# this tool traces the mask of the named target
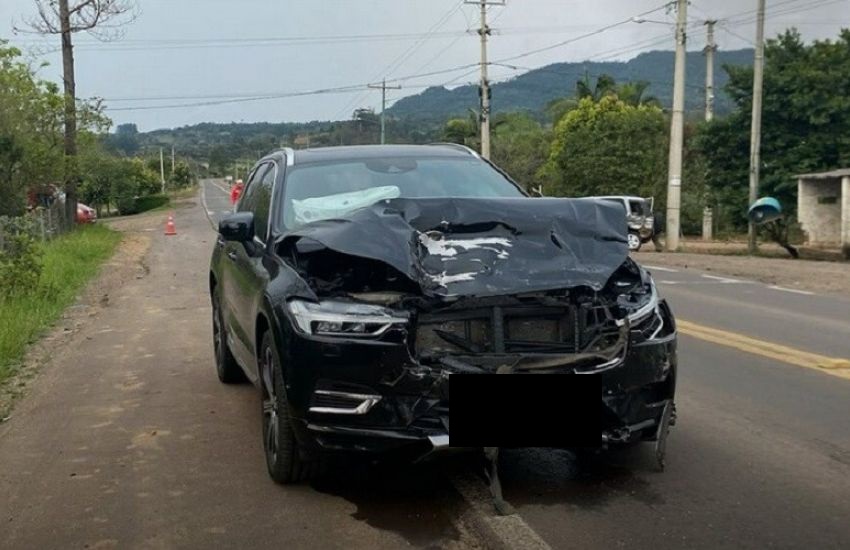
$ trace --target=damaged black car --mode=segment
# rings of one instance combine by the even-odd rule
[[[363,146],[275,152],[256,163],[234,213],[221,220],[210,271],[216,368],[221,382],[232,383],[248,378],[262,393],[263,442],[269,473],[276,482],[294,482],[309,476],[324,456],[332,452],[399,453],[415,458],[450,449],[449,383],[452,375],[519,374],[555,374],[599,377],[599,447],[653,440],[660,461],[674,408],[677,360],[675,322],[667,303],[659,297],[650,274],[628,257],[626,221],[618,204],[587,199],[530,198],[505,173],[464,146],[441,144],[418,146]]]

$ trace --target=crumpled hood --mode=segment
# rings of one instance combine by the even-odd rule
[[[626,220],[622,208],[616,204],[590,199],[521,198],[503,199],[408,199],[398,198],[380,202],[337,219],[315,222],[283,236],[280,250],[308,250],[298,243],[314,241],[338,253],[381,261],[391,266],[419,285],[426,296],[492,296],[586,286],[599,291],[628,256]]]

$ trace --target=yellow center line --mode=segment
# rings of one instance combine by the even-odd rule
[[[701,325],[687,321],[677,320],[677,326],[680,333],[702,340],[801,367],[813,369],[850,380],[850,360],[826,356],[805,351],[771,342]]]

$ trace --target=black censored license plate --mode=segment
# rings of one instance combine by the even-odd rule
[[[513,374],[507,375],[453,374],[451,378],[450,433],[450,445],[456,447],[550,447],[563,448],[596,447],[601,444],[601,379],[596,375],[542,374]]]

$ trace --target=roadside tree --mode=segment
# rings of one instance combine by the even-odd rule
[[[667,134],[664,115],[659,108],[647,105],[631,106],[613,96],[605,96],[597,103],[590,97],[580,100],[576,108],[565,115],[556,126],[548,160],[540,175],[544,182],[544,190],[547,195],[568,196],[579,196],[613,194],[630,194],[655,197],[657,203],[663,204],[665,197],[666,147]]]

